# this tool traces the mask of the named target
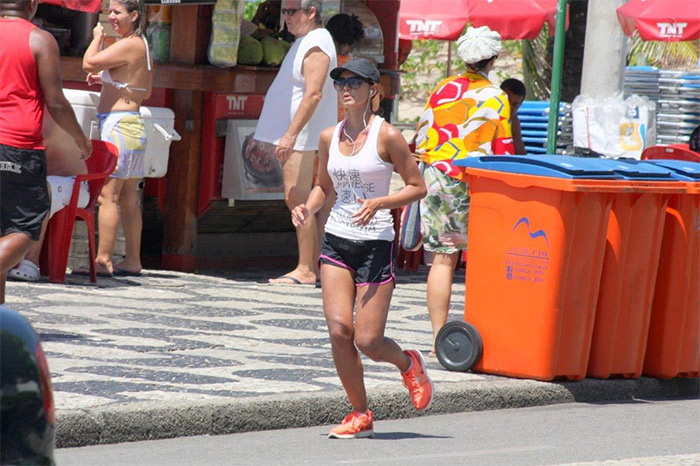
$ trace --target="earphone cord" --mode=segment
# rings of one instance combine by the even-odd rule
[[[352,158],[355,154],[356,148],[355,146],[356,144],[354,139],[350,137],[345,128],[347,120],[343,124],[342,131],[346,138],[351,142],[353,147],[350,156],[348,156],[348,168],[347,166],[348,178],[349,178],[350,171]],[[367,118],[367,112],[369,108],[371,101],[371,97],[370,97],[363,113],[363,128],[358,132],[358,136],[367,126],[368,123]],[[354,195],[356,199],[361,198],[366,199],[366,195],[360,196],[355,190],[351,180],[350,182],[350,188]],[[355,232],[355,228],[351,228],[351,231],[356,240],[360,239]]]
[[[355,154],[356,150],[355,145],[355,139],[349,136],[345,128],[347,123],[347,119],[343,125],[342,130],[343,133],[346,137],[351,143],[353,147],[352,149],[351,156]],[[363,113],[363,128],[358,132],[358,136],[367,126],[368,123],[366,119],[368,109],[371,102],[371,98],[374,95],[371,95],[368,101],[365,109]]]

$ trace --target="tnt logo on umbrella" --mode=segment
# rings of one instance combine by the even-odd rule
[[[617,16],[625,34],[631,38],[636,30],[641,39],[647,41],[651,40],[674,41],[692,41],[700,38],[700,0],[631,0],[617,9]]]
[[[409,28],[409,34],[420,34],[433,35],[436,33],[437,29],[442,23],[442,21],[420,20],[407,20],[405,21]]]
[[[657,22],[656,24],[659,29],[659,38],[681,38],[683,35],[683,33],[688,24],[687,22]]]

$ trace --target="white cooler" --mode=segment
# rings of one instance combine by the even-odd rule
[[[170,108],[154,107],[140,107],[140,114],[144,122],[147,135],[147,147],[144,162],[144,176],[151,178],[159,178],[165,175],[168,167],[169,149],[171,142],[181,140],[181,136],[174,130],[174,113]]]
[[[142,106],[139,111],[144,122],[147,136],[147,147],[144,162],[144,176],[151,178],[163,177],[167,171],[170,144],[173,140],[177,141],[182,138],[174,129],[174,112],[168,108]],[[94,139],[99,139],[96,109],[99,99],[99,92],[68,89],[64,89],[64,94],[74,110],[76,117],[84,132]],[[70,144],[74,144],[70,139]]]

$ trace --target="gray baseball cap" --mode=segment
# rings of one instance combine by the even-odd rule
[[[348,71],[376,83],[380,82],[380,75],[378,69],[373,63],[366,59],[357,57],[351,59],[342,66],[334,68],[330,73],[330,77],[333,79],[338,79],[343,71]]]

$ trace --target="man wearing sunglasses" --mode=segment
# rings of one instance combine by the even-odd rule
[[[275,154],[282,166],[285,200],[290,211],[296,206],[305,202],[312,187],[313,167],[321,131],[337,119],[337,98],[328,72],[337,66],[335,46],[331,34],[321,25],[322,0],[286,0],[282,12],[287,29],[296,39],[283,61],[277,76],[268,90],[254,138],[259,141],[276,145]],[[317,261],[320,248],[316,220],[312,219],[296,229],[299,257],[297,266],[293,271],[269,281],[278,284],[302,284],[315,285],[318,275]]]

